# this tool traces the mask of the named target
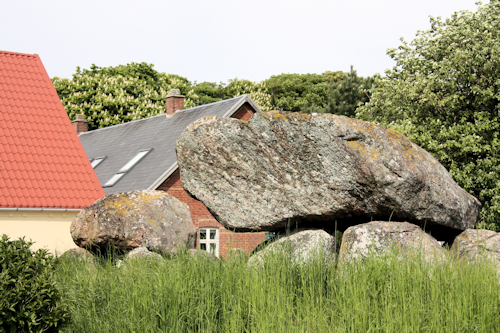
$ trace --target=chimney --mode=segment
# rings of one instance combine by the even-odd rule
[[[88,130],[88,122],[85,118],[85,115],[83,114],[76,114],[75,119],[72,123],[73,127],[78,135],[81,133],[89,131]]]
[[[183,110],[184,108],[184,96],[180,94],[180,90],[178,89],[170,89],[168,93],[166,100],[166,113],[167,117],[172,115],[178,110]]]

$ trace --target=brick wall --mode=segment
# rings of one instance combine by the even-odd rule
[[[265,232],[236,233],[226,229],[219,223],[215,219],[204,205],[199,201],[189,196],[184,190],[181,183],[179,170],[176,170],[158,189],[166,192],[183,202],[189,205],[193,222],[198,232],[199,228],[208,227],[212,227],[219,228],[219,255],[225,259],[227,249],[236,248],[244,249],[248,253],[252,252],[256,246],[266,240]],[[249,104],[246,103],[231,117],[243,120],[248,121],[254,112]],[[199,232],[197,238],[197,246],[199,246]]]
[[[78,135],[83,132],[87,132],[88,130],[88,122],[86,121],[73,121],[72,123],[73,127]]]
[[[166,116],[174,114],[177,110],[183,110],[184,108],[184,97],[182,97],[170,96],[166,98]]]

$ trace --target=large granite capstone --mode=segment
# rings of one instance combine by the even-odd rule
[[[196,230],[192,222],[189,207],[177,199],[162,191],[145,190],[107,195],[99,199],[92,205],[82,210],[72,223],[70,229],[73,240],[80,247],[92,250],[99,250],[105,254],[111,244],[118,250],[129,251],[139,247],[144,247],[150,250],[173,253],[182,247],[195,248]]]
[[[178,139],[176,149],[182,184],[186,191],[204,203],[213,214],[226,228],[237,231],[266,230],[270,231],[284,228],[288,224],[308,227],[312,221],[325,221],[333,226],[335,220],[358,219],[359,223],[376,220],[406,221],[428,226],[439,225],[457,230],[474,227],[478,219],[481,205],[477,199],[464,191],[450,176],[445,168],[430,154],[396,131],[368,122],[330,114],[308,114],[273,111],[255,114],[248,122],[230,118],[206,117],[191,124]]]

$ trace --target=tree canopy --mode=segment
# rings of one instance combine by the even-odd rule
[[[357,110],[357,117],[376,122],[404,133],[413,141],[434,155],[449,171],[451,175],[462,187],[481,201],[483,205],[480,226],[498,230],[500,225],[500,143],[499,139],[500,61],[500,2],[492,0],[489,4],[479,7],[477,12],[464,11],[456,12],[449,19],[430,18],[431,29],[417,32],[416,38],[409,43],[402,39],[402,44],[397,48],[388,50],[388,55],[397,62],[393,69],[386,71],[386,76],[378,79],[369,102]]]
[[[93,65],[88,69],[81,70],[78,66],[72,79],[54,77],[52,81],[71,120],[79,113],[85,114],[89,123],[89,129],[96,129],[156,115],[165,112],[165,100],[169,90],[176,87],[186,96],[185,107],[192,107],[198,104],[199,99],[188,80],[178,75],[161,73],[154,70],[152,64],[140,63],[133,63],[114,67],[100,67]]]
[[[340,71],[334,72],[328,71],[321,74],[280,74],[259,82],[236,78],[224,83],[209,82],[191,83],[187,78],[173,74],[168,74],[156,71],[153,64],[141,63],[131,63],[112,67],[101,67],[93,65],[88,69],[77,68],[71,79],[54,77],[52,81],[70,118],[74,120],[75,114],[84,114],[89,122],[89,129],[96,129],[156,115],[165,112],[165,99],[170,89],[177,88],[186,96],[185,104],[186,108],[234,97],[247,93],[263,111],[278,109],[288,111],[300,111],[306,104],[322,112],[328,103],[332,87],[351,75]]]
[[[274,75],[267,79],[263,83],[268,92],[271,96],[271,104],[273,108],[286,111],[300,111],[305,104],[321,107],[324,105],[327,99],[329,86],[331,82],[338,83],[346,74],[340,71],[334,72],[328,71],[321,74],[286,74]]]
[[[321,100],[322,104],[313,105],[308,101],[302,106],[301,111],[308,113],[316,112],[321,113],[329,113],[351,117],[355,117],[355,112],[358,106],[364,104],[370,100],[370,95],[369,91],[372,87],[376,77],[368,77],[364,78],[357,75],[352,66],[350,72],[338,77],[332,79],[329,83],[326,97]]]

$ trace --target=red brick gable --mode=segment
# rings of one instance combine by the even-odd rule
[[[197,231],[201,228],[206,227],[212,227],[219,228],[219,255],[225,259],[227,250],[234,248],[239,248],[244,249],[246,253],[252,252],[256,246],[266,240],[266,232],[236,233],[226,229],[217,221],[202,202],[193,198],[186,193],[183,188],[181,183],[179,170],[177,169],[163,184],[158,187],[158,190],[163,190],[185,203],[189,205],[193,222]],[[248,121],[255,112],[249,104],[245,103],[233,114],[232,118]],[[197,238],[197,244],[199,244],[199,232]]]

